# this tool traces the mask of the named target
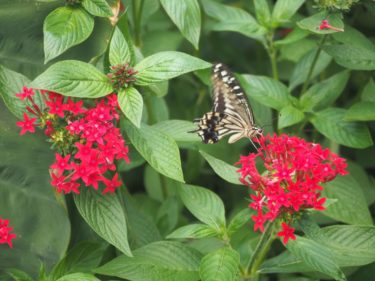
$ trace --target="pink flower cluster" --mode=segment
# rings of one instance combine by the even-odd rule
[[[320,184],[333,180],[338,174],[345,175],[346,161],[335,154],[315,143],[310,143],[297,137],[291,137],[285,134],[280,136],[274,135],[263,136],[257,141],[260,147],[257,153],[250,154],[247,156],[241,156],[238,164],[242,166],[238,171],[241,175],[240,179],[242,183],[250,187],[256,193],[250,195],[252,201],[249,206],[258,212],[252,218],[255,223],[254,230],[264,231],[264,223],[279,218],[283,221],[282,226],[283,230],[277,234],[283,237],[286,244],[289,238],[295,239],[294,230],[290,225],[298,215],[302,211],[308,208],[312,208],[318,210],[324,210],[323,203],[327,200],[321,197],[321,192],[323,188]],[[256,159],[260,159],[265,171],[261,175],[256,166]]]
[[[9,220],[5,219],[1,219],[1,216],[0,219],[0,244],[3,244],[7,243],[11,249],[13,247],[12,240],[12,239],[16,238],[16,234],[10,233],[13,229],[12,227],[9,227]]]
[[[42,111],[32,98],[34,92],[30,89],[24,88],[22,93],[17,94],[22,100],[26,98],[31,102],[32,106],[27,106],[26,110],[38,118],[30,118],[25,112],[23,121],[16,122],[18,126],[22,128],[21,133],[30,132],[35,132],[35,121],[39,118],[41,127],[45,126],[45,134],[50,138],[58,152],[55,154],[56,160],[51,166],[52,185],[60,192],[68,193],[72,192],[79,193],[79,188],[82,184],[98,189],[100,181],[106,186],[102,193],[114,192],[122,183],[116,170],[115,160],[124,160],[129,163],[128,149],[119,129],[115,125],[119,118],[117,96],[113,95],[94,101],[92,107],[84,108],[82,100],[75,102],[70,98],[51,92],[42,92],[45,102],[45,109]],[[115,173],[112,178],[107,178],[109,173]]]

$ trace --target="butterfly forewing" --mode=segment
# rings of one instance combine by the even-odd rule
[[[229,139],[230,143],[234,142],[243,137],[251,137],[261,133],[261,129],[255,128],[253,114],[245,93],[235,77],[227,67],[220,63],[216,63],[212,69],[212,76],[213,92],[212,90],[213,105],[212,112],[207,112],[202,118],[194,120],[198,127],[196,131],[205,143],[214,143],[218,141],[223,137],[230,134],[234,134]]]

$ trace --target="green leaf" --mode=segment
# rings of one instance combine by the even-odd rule
[[[270,78],[264,76],[248,75],[242,75],[244,81],[248,84],[247,87],[249,91],[248,95],[264,105],[271,107],[275,109],[280,110],[284,107],[290,104],[289,97],[290,99],[290,94],[286,86],[280,82]]]
[[[133,256],[128,243],[127,232],[127,225],[126,218],[123,211],[120,199],[116,193],[103,195],[99,190],[95,190],[91,188],[86,188],[81,190],[81,194],[74,194],[74,200],[78,210],[81,215],[91,228],[101,237],[108,242],[113,245],[127,255]]]
[[[91,14],[95,16],[104,17],[109,17],[113,16],[113,14],[111,8],[106,1],[107,0],[83,0],[82,2],[82,6]]]
[[[134,251],[134,257],[130,258],[125,256],[119,256],[108,263],[94,270],[97,273],[111,276],[115,276],[133,281],[191,281],[196,281],[199,279],[198,272],[201,255],[198,251],[191,248],[181,243],[168,241],[161,241],[149,244]]]
[[[101,280],[97,278],[93,275],[88,273],[75,273],[67,275],[66,275],[56,280],[59,281],[99,281]]]
[[[103,255],[104,250],[103,246],[95,242],[90,242],[86,241],[78,244],[55,266],[49,276],[50,280],[56,280],[61,277],[67,274],[71,273],[80,272],[84,271],[87,272],[99,265]]]
[[[246,208],[237,213],[230,222],[229,226],[228,227],[228,231],[229,235],[233,234],[234,233],[239,229],[246,223],[250,220],[250,209],[248,208]]]
[[[124,122],[125,130],[132,143],[137,150],[155,170],[164,175],[177,181],[184,182],[179,151],[177,145],[173,139],[167,135],[146,124],[142,124],[140,129],[137,128],[129,122]]]
[[[342,45],[335,44],[337,45],[322,46],[323,50],[333,57],[336,63],[342,66],[350,69],[359,70],[375,70],[375,50],[370,50],[366,48],[361,47],[350,44],[340,44]]]
[[[266,27],[268,26],[270,22],[271,16],[269,5],[268,6],[267,0],[257,0],[253,2],[255,3],[254,4],[256,16],[258,20],[262,25]]]
[[[143,99],[140,93],[133,87],[129,87],[131,88],[124,89],[118,92],[118,102],[121,109],[121,110],[129,120],[130,121],[138,128],[140,128],[141,121],[142,117],[143,103]]]
[[[363,191],[359,185],[351,175],[347,175],[343,177],[337,177],[335,180],[325,184],[325,187],[322,193],[323,196],[332,199],[337,199],[338,201],[327,208],[323,213],[328,216],[335,219],[349,224],[353,224],[372,225],[372,220]]]
[[[340,225],[336,225],[330,226],[321,229],[327,240],[324,242],[332,252],[336,261],[341,267],[348,266],[359,266],[371,263],[375,261],[375,226]]]
[[[278,123],[278,129],[281,129],[298,123],[302,121],[305,117],[304,113],[300,110],[292,105],[288,105],[288,106],[282,108],[279,114]]]
[[[160,52],[145,58],[135,66],[135,70],[138,71],[137,77],[136,84],[144,86],[170,79],[195,70],[207,68],[211,66],[211,64],[200,59],[181,52],[169,51],[164,52]]]
[[[323,20],[328,20],[329,24],[333,27],[344,30],[344,24],[341,18],[342,17],[341,13],[331,13],[329,14],[325,11],[323,11],[297,22],[297,25],[302,29],[307,30],[313,33],[320,34],[328,34],[335,33],[339,32],[331,29],[326,29],[320,30],[319,27],[321,24]]]
[[[183,120],[167,120],[155,124],[152,127],[168,135],[172,138],[177,142],[200,142],[201,140],[199,136],[195,133],[189,133],[189,131],[192,131],[196,129],[196,126],[191,122]]]
[[[344,118],[345,118],[346,110],[338,108],[328,108],[324,110],[316,113],[316,115],[311,118],[311,121],[317,130],[328,138],[338,143],[349,147],[358,148],[365,148],[371,146],[373,143],[368,129],[365,125],[357,123],[345,121]]]
[[[361,100],[365,101],[374,102],[375,102],[375,83],[373,79],[371,78],[366,85],[363,90],[361,96]]]
[[[58,8],[50,13],[45,19],[43,27],[44,41],[45,63],[58,56],[71,47],[76,45],[86,40],[90,35],[94,27],[94,20],[83,8],[75,8],[68,6]]]
[[[240,261],[240,257],[238,253],[234,250],[228,247],[224,247],[208,254],[209,255],[204,256],[201,263],[199,271],[200,276],[202,281],[233,281],[238,280],[238,273]]]
[[[177,0],[159,0],[164,9],[183,35],[188,41],[192,43],[196,50],[198,48],[200,31],[201,27],[201,14],[199,4],[197,0],[187,0],[183,1]]]
[[[361,102],[356,103],[349,108],[345,115],[345,120],[352,121],[371,121],[375,120],[375,102],[363,101]]]
[[[111,65],[116,65],[121,64],[130,63],[131,59],[131,55],[129,47],[120,29],[116,26],[114,30],[110,44],[109,51],[109,60]]]
[[[265,28],[259,25],[252,15],[251,15],[244,10],[239,8],[233,7],[219,3],[215,1],[209,0],[205,0],[200,2],[201,3],[206,14],[211,17],[219,21],[213,27],[214,30],[221,31],[229,31],[238,32],[242,34],[251,38],[261,39],[266,32]]]
[[[199,151],[200,153],[206,160],[218,176],[230,183],[236,184],[238,185],[242,185],[242,184],[239,179],[240,178],[240,174],[236,171],[239,169],[227,163],[208,154],[203,151]]]
[[[44,72],[37,77],[30,85],[34,88],[47,90],[59,93],[66,96],[89,98],[96,98],[108,95],[112,92],[112,87],[108,78],[93,66],[83,62],[72,60],[66,60],[64,61],[60,61],[52,65]]]
[[[202,222],[207,224],[217,230],[221,230],[225,225],[225,212],[224,205],[220,197],[213,192],[205,188],[197,186],[189,185],[184,185],[179,188],[179,193],[184,204],[187,208],[196,218]]]
[[[22,118],[25,111],[26,104],[17,97],[16,98],[16,93],[22,92],[22,88],[30,82],[28,78],[21,74],[8,69],[0,65],[0,94],[5,104],[10,111],[14,115],[18,118]]]
[[[292,32],[291,32],[284,38],[280,40],[275,41],[275,46],[281,46],[290,44],[295,43],[308,36],[309,34],[308,32],[304,30],[297,27],[295,27]]]
[[[282,23],[288,21],[297,11],[302,5],[305,1],[306,0],[278,0],[275,5],[273,11],[272,15],[273,25],[278,25],[278,23]]]
[[[297,64],[294,69],[290,79],[290,83],[289,88],[291,90],[297,86],[301,84],[306,80],[311,66],[314,60],[316,53],[319,49],[315,48],[309,52],[305,55],[302,58]],[[310,79],[314,78],[326,68],[330,63],[332,59],[328,54],[323,51],[321,51],[314,68],[311,75]]]
[[[25,272],[17,269],[12,268],[7,270],[6,269],[6,273],[10,276],[16,281],[33,281],[35,280],[31,277]]]
[[[287,244],[285,245],[290,252],[294,255],[299,258],[310,267],[315,270],[323,273],[328,275],[336,280],[346,280],[345,276],[338,266],[334,261],[334,257],[328,249],[322,246],[318,243],[312,240],[302,237],[297,236],[297,240],[289,240]]]
[[[359,46],[357,47],[365,48],[369,50],[375,51],[375,46],[368,37],[363,34],[359,31],[349,25],[347,25],[344,32],[340,32],[332,34],[333,38],[339,42],[342,43],[350,45]]]
[[[320,109],[328,106],[332,104],[340,95],[344,89],[349,78],[350,74],[348,71],[342,71],[321,82],[315,84],[310,88],[301,96],[300,101],[301,105],[305,111],[310,111],[314,109]]]
[[[191,224],[189,225],[183,226],[177,229],[167,236],[167,239],[197,239],[210,237],[217,236],[218,234],[217,230],[212,228],[211,227],[204,224]]]

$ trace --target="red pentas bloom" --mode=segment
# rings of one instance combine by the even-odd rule
[[[10,233],[13,229],[12,227],[9,227],[9,220],[5,219],[2,219],[0,216],[0,244],[4,244],[7,243],[11,249],[13,247],[12,240],[12,239],[16,238],[16,234]]]
[[[283,241],[287,244],[288,239],[295,239],[294,230],[290,225],[304,210],[311,208],[317,210],[324,210],[324,203],[326,199],[321,197],[321,192],[323,188],[320,184],[333,180],[338,174],[343,175],[347,174],[345,169],[347,165],[344,159],[315,143],[311,143],[297,137],[292,137],[284,134],[280,136],[274,135],[261,136],[257,141],[260,147],[257,153],[253,153],[246,156],[241,156],[238,164],[242,166],[238,171],[241,175],[240,181],[249,187],[256,193],[250,195],[252,201],[249,207],[257,211],[257,214],[251,217],[255,223],[254,230],[260,229],[263,233],[265,222],[278,219],[282,222],[282,231],[278,232],[278,236],[284,237]],[[260,160],[266,172],[260,173],[256,166],[256,160]]]
[[[339,32],[343,32],[344,30],[340,28],[335,27],[330,25],[328,20],[326,19],[324,20],[322,20],[320,26],[319,25],[319,30],[329,29]]]
[[[49,138],[57,152],[55,156],[56,162],[51,165],[51,183],[58,192],[71,193],[69,192],[79,193],[79,188],[83,185],[98,189],[100,183],[104,186],[103,194],[115,192],[116,188],[123,185],[116,172],[115,160],[123,160],[129,163],[128,149],[119,129],[116,125],[120,117],[117,96],[113,94],[93,102],[90,100],[91,106],[85,108],[83,101],[76,101],[53,92],[42,91],[44,103],[42,111],[29,95],[28,100],[32,104],[25,109],[36,117],[30,119],[28,115],[24,114],[24,121],[16,122],[22,129],[21,134],[28,132],[36,132],[34,123],[38,118],[40,126],[45,128],[45,133]]]

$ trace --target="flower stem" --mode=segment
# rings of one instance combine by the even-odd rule
[[[245,275],[245,279],[243,280],[250,280],[254,278],[256,278],[258,269],[264,260],[268,252],[271,245],[274,240],[274,236],[272,235],[274,223],[275,221],[267,223],[265,230],[262,235],[246,268]]]
[[[312,75],[317,62],[319,57],[322,50],[321,46],[322,47],[327,37],[327,35],[323,35],[323,36],[318,45],[318,49],[313,59],[311,66],[310,66],[308,74],[304,83],[301,91],[300,94],[301,96],[306,91],[310,81]]]
[[[266,49],[268,53],[270,59],[272,71],[273,78],[276,80],[279,80],[279,77],[277,65],[277,53],[273,40],[273,32],[270,32],[267,37]]]
[[[143,6],[144,1],[142,0],[136,0],[134,1],[133,2],[133,9],[134,25],[134,29],[135,45],[138,47],[142,46],[141,45],[141,22]]]

